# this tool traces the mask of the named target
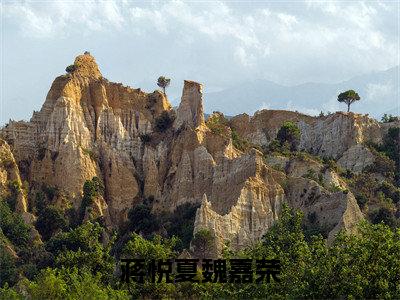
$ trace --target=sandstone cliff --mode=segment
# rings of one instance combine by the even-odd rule
[[[77,210],[81,207],[83,183],[97,176],[104,185],[104,196],[95,199],[91,211],[96,217],[103,216],[108,226],[121,226],[126,222],[129,209],[147,199],[152,199],[153,213],[172,212],[181,204],[192,203],[200,205],[195,218],[195,232],[202,228],[211,229],[217,238],[216,243],[220,251],[228,241],[234,249],[239,249],[259,239],[277,219],[283,202],[302,210],[307,215],[317,215],[313,221],[326,229],[330,236],[342,229],[351,230],[363,216],[354,198],[336,173],[326,169],[317,161],[307,161],[276,156],[266,157],[255,148],[243,151],[234,146],[232,138],[233,130],[253,145],[263,147],[271,142],[284,121],[295,121],[301,130],[300,148],[313,154],[336,159],[341,166],[359,172],[374,160],[373,156],[363,144],[367,141],[380,142],[386,128],[376,121],[365,116],[351,113],[338,113],[316,118],[293,112],[262,110],[252,117],[245,115],[236,116],[219,132],[211,130],[204,120],[201,84],[185,80],[180,107],[175,112],[162,92],[148,93],[109,81],[103,77],[93,57],[86,53],[77,57],[74,64],[76,69],[70,74],[60,76],[55,79],[40,111],[34,113],[30,121],[10,122],[1,131],[2,142],[0,150],[12,158],[8,170],[2,169],[2,180],[26,180],[32,192],[44,185],[54,187],[59,191],[53,202],[61,207],[67,203]],[[22,212],[28,212],[29,200],[22,193],[17,208]],[[322,179],[305,178],[310,169]],[[339,187],[342,191],[332,191],[331,186]],[[91,217],[87,211],[85,220]]]

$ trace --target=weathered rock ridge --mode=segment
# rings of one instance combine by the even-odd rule
[[[118,226],[126,222],[128,210],[145,199],[153,198],[153,212],[172,211],[182,204],[193,203],[200,205],[195,219],[195,232],[204,227],[215,232],[219,251],[227,241],[237,250],[260,238],[276,220],[283,203],[317,215],[316,222],[328,228],[330,236],[342,228],[351,230],[363,216],[352,193],[331,192],[326,188],[331,184],[339,187],[343,184],[334,172],[324,172],[324,185],[302,177],[309,167],[321,172],[321,166],[310,162],[286,161],[276,158],[264,159],[260,151],[253,149],[244,153],[235,148],[230,137],[212,132],[205,123],[202,99],[202,84],[185,80],[180,107],[175,112],[162,92],[146,93],[103,78],[93,56],[86,54],[77,57],[74,64],[77,69],[70,74],[60,76],[55,79],[39,112],[34,112],[30,121],[12,121],[1,130],[1,151],[11,155],[13,167],[8,171],[1,170],[2,185],[10,177],[26,180],[33,191],[43,185],[54,187],[59,191],[55,204],[70,203],[76,210],[81,206],[83,182],[97,176],[105,186],[104,196],[94,200],[93,207],[96,216],[104,216],[108,226]],[[298,124],[302,134],[301,148],[317,155],[338,159],[339,165],[359,172],[374,159],[362,144],[367,141],[380,142],[385,129],[378,122],[365,116],[351,113],[338,113],[323,117],[316,118],[293,112],[264,110],[251,117],[244,114],[235,117],[229,122],[239,135],[256,145],[265,146],[273,139],[283,122],[290,120]],[[18,206],[22,213],[28,211],[29,198],[21,196]],[[165,116],[174,120],[167,129],[160,130],[158,125]],[[271,167],[275,164],[283,164],[289,172],[280,172]]]

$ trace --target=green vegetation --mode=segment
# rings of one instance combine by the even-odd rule
[[[360,98],[358,94],[353,90],[349,90],[344,92],[343,92],[338,95],[338,99],[336,99],[340,102],[346,103],[347,105],[347,112],[351,111],[350,110],[350,105],[355,102],[360,100]]]
[[[277,134],[277,139],[280,143],[281,146],[288,142],[290,150],[293,151],[297,150],[298,145],[299,145],[301,134],[300,130],[296,124],[292,122],[288,121],[284,122],[282,126],[279,130]]]
[[[7,239],[15,246],[22,248],[28,245],[30,238],[29,230],[30,230],[29,226],[22,220],[21,216],[11,210],[9,206],[4,200],[0,198],[0,226],[3,237]]]
[[[70,65],[66,67],[65,71],[70,74],[72,73],[77,69],[76,65]]]
[[[3,252],[0,256],[2,267],[6,267],[7,272],[1,272],[2,286],[0,290],[0,299],[21,299],[27,297],[31,299],[114,299],[143,298],[147,299],[162,298],[229,298],[242,299],[270,297],[279,298],[399,298],[400,292],[398,277],[400,273],[400,232],[399,228],[392,228],[380,222],[391,218],[390,212],[382,211],[377,213],[374,219],[377,224],[371,224],[365,221],[360,224],[357,235],[352,235],[341,232],[329,245],[325,240],[328,230],[318,226],[318,213],[309,213],[306,218],[299,212],[284,206],[279,219],[261,240],[250,247],[239,252],[225,251],[227,257],[280,259],[281,265],[280,282],[257,284],[233,285],[229,283],[203,284],[196,283],[168,284],[164,282],[159,284],[119,284],[113,272],[117,261],[116,257],[126,257],[143,258],[148,265],[152,259],[161,259],[176,258],[179,253],[176,249],[178,242],[178,238],[163,238],[157,235],[147,239],[135,233],[131,233],[125,238],[113,235],[104,243],[104,235],[111,235],[97,223],[88,222],[72,230],[57,233],[46,242],[44,250],[31,252],[41,253],[41,260],[35,260],[37,269],[29,276],[28,265],[21,269],[13,257]],[[207,230],[199,230],[192,241],[192,247],[201,255],[207,256],[214,238],[213,234]],[[23,256],[21,250],[18,255]],[[21,272],[27,276],[20,276]]]
[[[315,157],[308,153],[304,152],[298,152],[298,147],[300,142],[301,134],[300,130],[296,124],[290,121],[285,121],[279,130],[276,139],[272,140],[265,149],[263,149],[264,154],[273,153],[288,157],[292,156],[296,156],[303,160],[311,159],[319,161],[320,159]]]
[[[233,146],[237,149],[244,152],[245,151],[251,148],[251,144],[246,140],[241,137],[237,132],[236,130],[232,128],[231,131],[231,135]]]
[[[196,232],[193,239],[192,244],[194,251],[197,255],[197,257],[202,258],[206,258],[211,257],[212,253],[216,250],[213,247],[215,239],[214,235],[210,230],[206,229],[200,229],[200,230]]]
[[[61,210],[53,206],[47,206],[39,215],[35,225],[37,229],[45,240],[49,239],[52,236],[58,231],[62,230],[67,228],[68,223]]]
[[[22,188],[19,182],[15,180],[13,181],[8,181],[7,184],[9,190],[9,194],[7,195],[5,200],[13,211],[15,210],[17,199],[19,194],[22,193]]]
[[[163,76],[160,76],[157,81],[157,85],[163,89],[163,93],[166,94],[165,91],[167,86],[168,87],[170,84],[171,79],[170,81],[170,79]]]
[[[165,111],[163,111],[160,116],[156,118],[155,123],[155,127],[156,131],[160,132],[164,132],[171,127],[174,121],[174,119],[169,112]]]
[[[388,131],[383,140],[383,143],[379,145],[373,143],[369,143],[368,145],[373,153],[375,154],[376,160],[373,166],[366,170],[369,171],[374,171],[386,176],[393,177],[393,175],[397,186],[400,187],[400,127],[390,127]]]
[[[80,210],[80,219],[83,220],[86,211],[87,210],[85,209],[93,204],[93,199],[99,195],[103,195],[104,191],[104,186],[100,179],[97,177],[93,177],[92,180],[86,180],[83,186],[83,196],[81,205]]]
[[[240,136],[236,129],[231,126],[228,119],[220,112],[213,112],[213,114],[207,119],[206,124],[213,134],[220,135],[226,138],[231,138],[233,146],[237,149],[241,151],[245,152],[252,148],[258,148],[247,140]]]
[[[97,155],[96,154],[96,153],[89,149],[85,148],[81,148],[84,154],[89,156],[90,157],[92,161],[96,162],[98,159]]]
[[[209,116],[206,122],[207,127],[211,130],[211,132],[215,134],[224,136],[228,136],[229,130],[229,122],[222,113],[218,112],[212,112],[214,113],[210,116]]]
[[[381,119],[381,122],[386,123],[388,123],[398,121],[400,120],[399,117],[394,116],[390,114],[388,115],[389,114],[384,114]]]

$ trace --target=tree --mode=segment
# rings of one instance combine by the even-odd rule
[[[215,255],[216,254],[215,243],[215,236],[213,232],[207,229],[201,229],[195,233],[193,238],[192,243],[193,252],[202,258],[207,258]]]
[[[285,122],[284,122],[282,126],[279,130],[277,134],[277,139],[280,143],[282,147],[286,142],[290,144],[290,150],[294,151],[295,150],[296,150],[300,141],[301,134],[300,130],[295,123],[289,121]]]
[[[381,122],[386,123],[394,122],[400,120],[400,118],[392,115],[391,114],[387,115],[389,114],[384,114],[381,119]]]
[[[47,240],[52,236],[58,231],[66,228],[68,223],[61,210],[53,206],[48,206],[42,211],[38,217],[36,224],[37,229],[45,240]]]
[[[157,85],[163,89],[164,94],[166,94],[165,91],[166,87],[168,87],[170,83],[170,79],[163,76],[161,76],[158,78]]]
[[[350,105],[356,101],[358,101],[360,100],[360,96],[353,90],[349,90],[344,92],[343,92],[338,95],[338,101],[346,103],[348,107],[347,112],[351,111],[350,110]]]

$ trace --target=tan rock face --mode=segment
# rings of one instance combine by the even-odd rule
[[[25,192],[22,189],[22,182],[20,176],[19,170],[13,155],[9,146],[4,140],[0,139],[0,196],[2,199],[2,201],[11,194],[16,193],[15,210],[21,214],[27,212],[28,205]],[[14,187],[10,187],[11,184]]]
[[[369,166],[369,165],[373,164],[374,160],[374,156],[369,149],[364,146],[359,144],[353,146],[346,150],[338,161],[338,165],[343,168],[351,170],[354,172],[358,173],[363,171],[365,167]]]
[[[204,194],[201,206],[197,212],[195,222],[195,232],[201,229],[207,229],[212,230],[216,237],[217,245],[217,250],[221,251],[225,245],[229,245],[233,249],[237,250],[251,244],[261,238],[277,218],[284,198],[284,193],[282,188],[274,179],[275,172],[264,165],[259,165],[253,176],[248,177],[246,176],[242,177],[243,183],[237,186],[230,185],[231,189],[239,188],[238,192],[230,194],[226,189],[216,192],[211,196],[214,201],[208,201],[206,194]],[[241,171],[239,166],[235,173],[241,178]],[[224,201],[222,195],[228,193],[231,196]],[[256,159],[253,157],[248,160]]]

